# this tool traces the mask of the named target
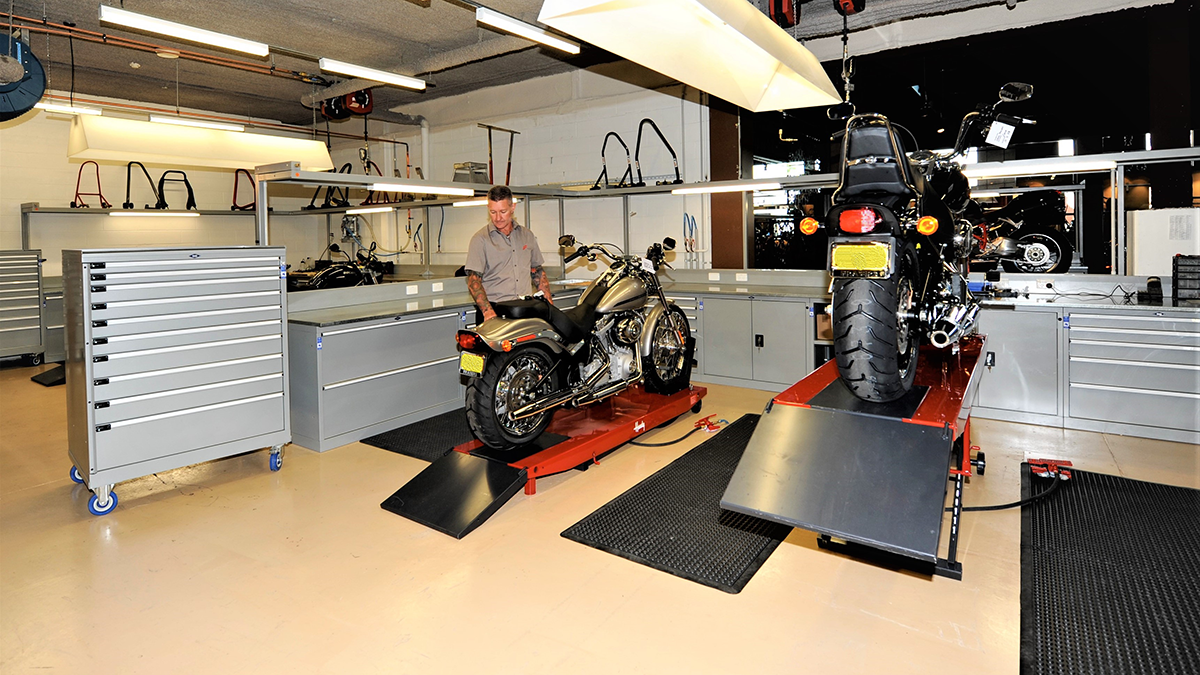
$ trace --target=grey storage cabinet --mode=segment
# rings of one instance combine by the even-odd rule
[[[212,248],[63,250],[63,281],[67,355],[68,438],[73,480],[85,483],[94,494],[88,508],[100,516],[117,505],[111,486],[120,481],[271,446],[270,465],[273,471],[281,466],[281,447],[290,441],[286,324],[285,253],[282,247],[216,247]]]
[[[813,354],[813,340],[810,313],[813,304],[803,299],[784,299],[704,296],[698,299],[703,332],[703,341],[698,340],[698,352],[702,352],[702,381],[779,390],[796,383],[812,370]]]
[[[973,415],[1044,424],[1060,424],[1063,413],[1061,406],[1061,310],[1051,307],[1008,307],[983,309],[978,318],[978,332],[988,336],[987,351],[994,355],[994,365],[984,369],[980,381]]]
[[[42,300],[40,250],[22,250],[18,251],[0,251],[0,357],[23,356],[31,366],[41,363],[43,351],[42,326]]]
[[[60,363],[65,361],[65,341],[63,303],[62,281],[61,277],[43,277],[42,311],[42,339],[44,351],[44,360],[48,363]]]

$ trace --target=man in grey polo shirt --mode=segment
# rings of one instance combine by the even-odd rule
[[[543,268],[544,261],[534,233],[513,220],[515,206],[511,190],[505,186],[495,186],[488,193],[489,224],[476,233],[470,241],[465,266],[467,287],[478,309],[477,320],[485,321],[497,316],[491,303],[516,299],[529,295],[534,287],[542,292],[547,302],[551,302],[551,292],[547,276]]]

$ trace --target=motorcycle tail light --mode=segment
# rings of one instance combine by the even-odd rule
[[[478,336],[473,333],[465,331],[461,331],[457,333],[457,341],[459,349],[465,351],[473,350],[478,346],[480,341]]]
[[[802,233],[806,235],[812,235],[818,230],[819,224],[817,220],[811,217],[805,217],[799,224],[799,228]]]
[[[930,235],[936,232],[939,226],[939,222],[934,216],[922,216],[917,222],[916,228],[918,232],[924,235]]]
[[[503,351],[508,352],[512,350],[514,345],[511,340],[504,340],[501,344]]]
[[[877,212],[873,209],[865,207],[857,209],[848,209],[841,212],[839,218],[839,227],[843,232],[863,234],[872,232],[877,224],[882,220]]]

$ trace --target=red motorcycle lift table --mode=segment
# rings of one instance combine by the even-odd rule
[[[528,495],[536,494],[536,479],[576,468],[585,469],[605,454],[646,432],[671,421],[688,411],[699,412],[707,388],[694,386],[668,396],[648,393],[639,385],[599,403],[575,409],[557,409],[546,432],[533,443],[506,451],[496,451],[475,440],[456,447],[421,472],[381,504],[384,509],[460,539],[480,525],[523,487]]]
[[[854,396],[839,378],[836,363],[831,360],[773,399],[762,416],[721,501],[722,508],[817,532],[822,548],[839,547],[838,539],[847,542],[844,548],[865,553],[883,551],[919,561],[918,569],[961,580],[961,564],[955,560],[964,478],[970,476],[973,463],[983,472],[983,461],[970,459],[969,415],[977,384],[986,336],[972,336],[960,341],[958,350],[923,347],[912,391],[900,400],[884,404],[869,403]],[[937,557],[948,483],[954,483],[950,539],[947,559]]]

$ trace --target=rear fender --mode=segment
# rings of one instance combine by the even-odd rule
[[[494,352],[510,351],[515,346],[531,343],[544,344],[556,354],[563,353],[566,349],[562,342],[562,338],[548,322],[540,318],[531,318],[511,319],[498,317],[484,322],[476,327],[475,331]],[[506,341],[510,344],[509,350],[503,349]]]

